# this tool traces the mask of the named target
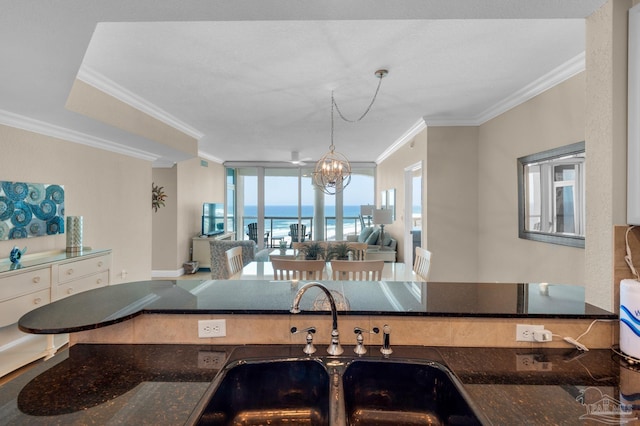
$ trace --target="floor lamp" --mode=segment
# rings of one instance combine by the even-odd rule
[[[380,226],[381,230],[379,240],[379,246],[382,247],[384,239],[384,226],[388,224],[393,224],[392,214],[392,210],[388,209],[375,209],[373,212],[373,223]]]

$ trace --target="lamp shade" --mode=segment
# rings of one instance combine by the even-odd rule
[[[360,214],[363,216],[372,216],[374,208],[373,205],[361,205],[360,208]]]
[[[392,216],[392,210],[388,209],[374,209],[373,212],[373,223],[379,225],[385,225],[393,223]]]

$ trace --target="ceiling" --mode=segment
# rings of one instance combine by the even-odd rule
[[[0,123],[148,159],[157,165],[170,164],[190,157],[184,151],[64,108],[76,77],[169,124],[198,140],[198,154],[215,161],[288,161],[295,150],[302,158],[319,159],[330,145],[331,91],[344,115],[354,120],[364,112],[377,87],[376,69],[389,69],[371,112],[358,123],[346,123],[336,116],[334,145],[352,161],[376,161],[425,125],[478,125],[584,69],[584,20],[606,0],[480,0],[315,1],[289,0],[222,0],[218,1],[150,0],[57,0],[42,2],[35,0],[0,0],[0,59]]]

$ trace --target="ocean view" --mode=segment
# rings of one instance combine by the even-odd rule
[[[289,233],[290,225],[297,222],[298,212],[297,206],[293,205],[269,205],[265,207],[265,231],[270,233],[270,237],[287,237]],[[344,222],[343,231],[344,235],[358,233],[360,229],[359,221],[360,206],[344,206]],[[325,206],[325,215],[326,231],[325,238],[328,240],[335,239],[335,206]],[[314,209],[312,205],[303,205],[301,210],[302,222],[307,228],[307,233],[312,227],[312,219],[314,215]],[[256,220],[257,216],[257,206],[245,206],[244,211],[244,221],[243,225],[246,233],[247,224]],[[316,232],[312,230],[312,238],[315,238]]]

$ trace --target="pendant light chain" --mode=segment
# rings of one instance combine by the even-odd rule
[[[371,109],[375,101],[381,85],[382,78],[387,75],[388,70],[379,70],[374,73],[380,80],[370,103],[364,112],[359,118],[352,120],[345,117],[340,110],[335,100],[333,90],[331,93],[331,135],[329,152],[322,157],[316,164],[313,174],[313,181],[316,186],[326,194],[330,195],[334,195],[342,191],[351,182],[351,166],[347,158],[342,154],[335,152],[334,137],[335,122],[334,115],[334,111],[337,111],[339,115],[344,121],[352,123],[361,121],[368,113]]]
[[[352,120],[344,116],[340,110],[334,98],[333,91],[332,92],[332,119],[333,117],[333,108],[335,105],[335,109],[343,120],[347,122],[354,123],[361,121],[370,111],[376,99],[381,85],[382,79],[388,72],[385,70],[380,70],[376,72],[376,76],[380,79],[379,80],[376,90],[370,103],[364,112],[359,118]]]

